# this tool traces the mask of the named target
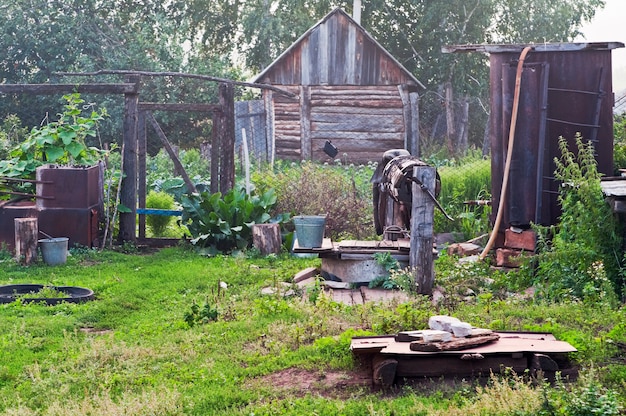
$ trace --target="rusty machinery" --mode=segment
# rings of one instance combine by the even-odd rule
[[[440,176],[436,172],[436,184],[434,194],[412,174],[415,167],[429,165],[412,155],[406,149],[392,149],[385,152],[371,179],[373,194],[374,222],[377,234],[388,240],[395,240],[400,237],[409,237],[412,202],[412,186],[415,182],[422,191],[427,193],[435,204],[448,219],[453,220],[445,212],[436,199],[440,190]]]

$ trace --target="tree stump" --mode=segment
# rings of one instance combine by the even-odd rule
[[[255,224],[252,228],[253,245],[264,255],[267,255],[273,253],[280,253],[281,249],[281,243],[282,241],[280,231],[280,224]]]
[[[37,218],[14,218],[15,236],[15,256],[22,264],[29,265],[35,262],[37,258],[38,234],[38,222]]]

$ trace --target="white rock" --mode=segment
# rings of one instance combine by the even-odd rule
[[[422,332],[423,340],[426,342],[447,342],[452,339],[452,335],[450,332],[439,330],[434,330],[423,330]]]
[[[459,318],[456,318],[444,315],[439,315],[437,316],[431,316],[428,323],[430,329],[435,330],[445,331],[451,333],[452,332],[451,324],[460,322]]]
[[[453,323],[451,326],[452,331],[455,337],[459,338],[464,337],[466,337],[472,334],[472,325],[466,322],[456,322],[458,323]]]

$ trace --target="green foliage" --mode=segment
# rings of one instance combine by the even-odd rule
[[[9,415],[118,415],[122,414],[195,415],[367,414],[448,415],[509,415],[566,414],[566,407],[578,395],[581,409],[600,409],[610,405],[625,407],[623,356],[615,346],[625,330],[617,325],[626,321],[626,310],[601,304],[531,302],[518,300],[493,301],[489,309],[479,302],[459,302],[452,310],[435,303],[426,295],[413,298],[408,302],[372,303],[352,306],[336,303],[323,291],[314,303],[301,298],[260,295],[260,289],[281,276],[287,279],[306,267],[319,266],[319,259],[305,259],[282,255],[271,258],[235,256],[200,257],[186,246],[140,255],[108,251],[94,251],[69,257],[62,273],[53,273],[42,263],[25,268],[14,262],[0,262],[0,284],[45,282],[56,286],[73,285],[94,289],[96,300],[87,303],[46,306],[16,303],[0,305],[0,412]],[[581,353],[571,355],[577,368],[595,367],[597,371],[583,374],[582,381],[538,386],[538,380],[507,373],[480,384],[464,380],[425,380],[414,385],[408,382],[383,393],[371,389],[369,383],[352,385],[363,376],[349,347],[353,336],[386,334],[426,328],[430,315],[447,314],[482,327],[496,327],[503,330],[551,330],[559,340],[573,341]],[[200,318],[190,326],[184,318],[196,302],[198,318],[205,307],[218,313],[216,320]],[[214,295],[222,280],[229,284],[223,296]]]
[[[614,174],[618,176],[620,175],[619,169],[626,169],[626,114],[623,114],[614,116],[614,125],[613,123],[614,131]]]
[[[372,189],[369,181],[374,171],[374,166],[365,166],[343,165],[339,162],[335,165],[322,165],[311,162],[303,162],[281,165],[277,165],[275,171],[264,170],[256,173],[252,178],[253,183],[260,189],[274,188],[278,197],[274,213],[288,212],[294,215],[311,215],[326,214],[326,236],[336,240],[344,238],[368,239],[374,237],[372,206]]]
[[[244,189],[233,189],[223,195],[219,192],[211,195],[207,192],[182,196],[183,211],[182,222],[187,227],[193,238],[192,243],[198,247],[205,249],[208,253],[213,254],[220,252],[230,252],[234,250],[242,250],[249,247],[252,242],[252,225],[266,223],[272,218],[269,213],[276,202],[276,195],[272,189],[260,194],[247,195]]]
[[[86,146],[85,138],[97,136],[97,123],[107,115],[105,109],[99,112],[92,110],[90,114],[83,116],[81,107],[84,101],[79,94],[70,94],[63,97],[67,102],[64,106],[64,110],[55,121],[47,121],[40,127],[33,128],[22,142],[15,146],[10,153],[11,159],[0,161],[0,176],[15,178],[34,178],[35,169],[43,164],[50,163],[65,165],[94,165],[100,158],[100,152],[95,148]]]
[[[458,161],[453,160],[439,161],[435,159],[428,160],[431,164],[438,167],[438,172],[441,178],[441,191],[438,199],[449,215],[456,219],[452,222],[448,221],[439,211],[435,209],[435,232],[461,232],[467,240],[489,231],[489,216],[491,212],[491,206],[466,205],[465,201],[486,200],[491,200],[491,177],[490,160],[478,155],[470,155]]]
[[[558,415],[577,416],[600,415],[617,415],[621,414],[620,396],[618,392],[612,389],[603,387],[597,380],[597,370],[593,369],[586,369],[577,383],[571,386],[566,385],[560,378],[557,381],[555,389],[549,390],[544,385],[544,403],[538,415]]]
[[[189,311],[185,312],[184,316],[184,320],[190,328],[197,324],[205,324],[217,320],[219,314],[217,309],[211,305],[208,300],[201,306],[194,301],[192,304]]]
[[[0,161],[9,158],[10,152],[17,144],[21,142],[28,132],[28,128],[22,127],[22,121],[14,114],[8,114],[0,125]]]
[[[146,198],[146,207],[149,208],[167,210],[173,210],[175,206],[175,202],[174,197],[164,192],[160,192],[150,191]],[[154,236],[163,236],[173,219],[171,216],[161,215],[146,215],[146,223]]]
[[[148,158],[147,165],[147,183],[150,189],[156,191],[163,191],[172,194],[178,201],[186,190],[186,186],[181,176],[175,172],[174,164],[169,155],[165,150],[161,149],[157,154]],[[197,187],[201,184],[207,183],[210,176],[210,169],[209,162],[203,158],[197,149],[190,149],[188,150],[181,150],[178,156],[181,163],[185,171]]]
[[[557,300],[570,299],[580,299],[594,302],[603,300],[611,302],[624,288],[623,274],[620,267],[620,249],[619,226],[614,218],[609,205],[605,203],[600,186],[600,174],[597,170],[594,154],[594,149],[591,143],[584,143],[581,137],[577,136],[575,142],[578,150],[576,155],[569,150],[566,139],[560,139],[561,158],[555,160],[556,166],[555,176],[562,184],[559,195],[562,212],[558,227],[549,229],[538,227],[540,253],[537,257],[536,283],[539,295],[548,298]]]
[[[368,286],[371,288],[380,287],[389,290],[398,289],[407,292],[415,292],[416,288],[414,282],[415,282],[414,271],[409,267],[402,269],[400,268],[400,264],[397,260],[393,258],[389,252],[380,252],[374,254],[374,258],[378,264],[382,266],[387,273],[385,275],[379,276],[370,282]]]

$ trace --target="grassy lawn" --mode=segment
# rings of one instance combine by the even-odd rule
[[[597,388],[587,401],[599,406],[605,393],[626,392],[626,364],[621,342],[626,342],[626,311],[603,304],[541,304],[512,297],[505,300],[487,297],[435,306],[422,297],[405,304],[348,306],[335,303],[317,291],[289,298],[260,294],[261,288],[290,280],[297,271],[319,264],[319,260],[290,257],[203,257],[186,248],[171,248],[148,254],[80,251],[72,254],[66,265],[23,267],[8,259],[0,263],[0,284],[32,283],[91,287],[97,299],[88,303],[51,306],[16,303],[0,305],[0,413],[10,415],[235,415],[318,414],[322,415],[463,414],[537,414],[553,405],[557,410],[567,408],[557,397],[581,396],[580,391]],[[350,338],[356,334],[391,333],[400,329],[424,329],[429,315],[447,313],[478,325],[495,329],[549,331],[580,349],[573,359],[580,368],[582,382],[551,386],[512,376],[504,380],[496,378],[482,386],[465,379],[442,384],[438,379],[417,384],[403,383],[387,392],[373,389],[349,350]],[[626,404],[624,393],[617,393],[612,403]],[[212,321],[204,311],[217,311],[217,319]]]

